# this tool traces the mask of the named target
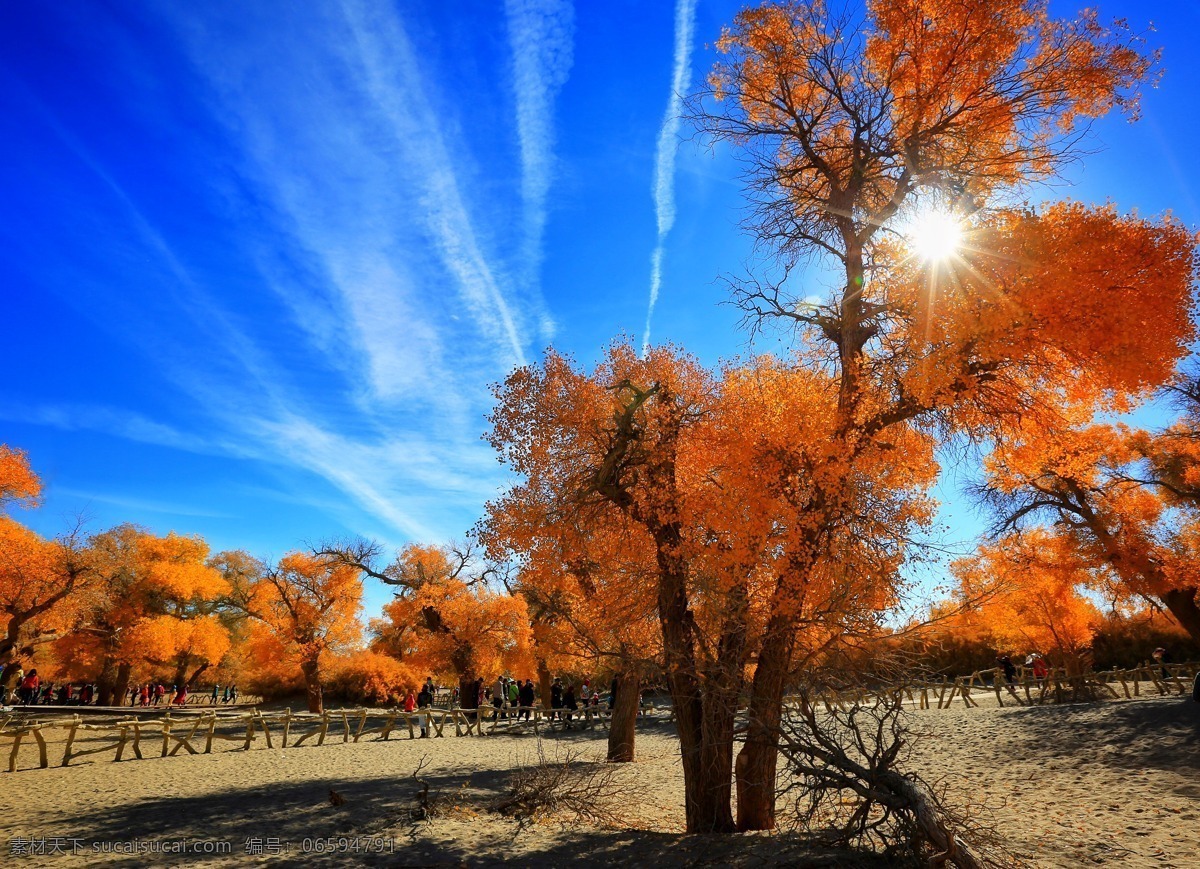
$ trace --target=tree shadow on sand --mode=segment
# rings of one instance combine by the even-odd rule
[[[1095,703],[1027,707],[1011,710],[1005,730],[1007,739],[1048,760],[1070,760],[1085,755],[1103,754],[1105,765],[1136,770],[1150,768],[1181,772],[1200,772],[1200,706],[1188,697],[1104,702],[1103,717],[1096,715],[1100,707]]]
[[[118,807],[99,807],[75,818],[67,835],[85,843],[142,841],[161,842],[186,840],[229,843],[225,855],[153,855],[157,864],[206,863],[236,864],[252,858],[246,849],[277,841],[281,849],[272,859],[283,864],[478,867],[644,866],[837,867],[873,869],[897,865],[875,855],[825,849],[795,835],[695,836],[635,830],[580,828],[554,822],[536,824],[536,835],[526,836],[530,828],[479,809],[506,789],[512,770],[421,774],[431,796],[450,808],[449,824],[413,820],[420,784],[411,776],[337,779],[331,777],[234,789],[200,797],[167,796]],[[343,837],[350,844],[357,838],[395,842],[387,851],[316,851]],[[147,854],[126,856],[108,855],[108,866],[147,866]],[[342,804],[331,804],[331,790]],[[456,816],[454,805],[466,809]]]

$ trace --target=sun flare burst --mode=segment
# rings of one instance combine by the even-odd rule
[[[943,262],[954,256],[960,248],[963,240],[963,227],[954,215],[944,212],[931,210],[922,213],[915,218],[907,235],[908,242],[915,255],[924,261],[934,263]]]

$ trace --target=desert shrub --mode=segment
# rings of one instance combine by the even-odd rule
[[[1108,615],[1093,639],[1093,654],[1096,668],[1101,670],[1119,668],[1128,668],[1152,659],[1154,649],[1161,646],[1169,649],[1175,662],[1200,660],[1200,645],[1164,613],[1150,611],[1127,617]]]
[[[407,666],[389,655],[370,651],[361,651],[331,660],[330,675],[326,691],[328,696],[347,702],[387,705],[395,705],[402,701],[406,692],[417,689],[420,681],[415,673]]]
[[[536,764],[519,768],[511,777],[507,790],[490,805],[491,810],[524,823],[552,817],[568,823],[586,823],[592,825],[613,825],[619,823],[618,806],[634,800],[633,789],[620,778],[619,768],[608,764],[583,762],[571,748],[551,759],[546,758],[542,742],[539,738]]]

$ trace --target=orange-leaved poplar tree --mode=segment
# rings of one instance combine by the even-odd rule
[[[254,619],[248,640],[254,664],[285,668],[302,674],[308,711],[318,713],[323,711],[323,665],[330,655],[351,650],[362,636],[362,625],[359,619],[362,597],[362,584],[359,570],[329,557],[303,552],[285,554],[274,566],[261,564],[257,571],[247,571],[252,581],[234,588],[233,603]]]
[[[33,507],[41,494],[41,482],[22,451],[0,444],[0,627],[0,662],[6,682],[16,671],[10,664],[27,657],[36,646],[56,639],[71,625],[73,600],[84,587],[90,575],[89,563],[82,555],[79,528],[50,542],[6,514],[10,506]]]
[[[985,462],[987,481],[977,492],[996,517],[996,531],[1001,534],[1048,520],[1062,544],[1069,543],[1082,561],[1107,568],[1108,590],[1118,598],[1142,597],[1164,607],[1191,636],[1200,641],[1200,572],[1195,567],[1200,551],[1200,502],[1173,493],[1185,493],[1187,469],[1174,433],[1156,436],[1117,425],[1083,424],[1049,433],[1041,427],[1027,422],[1014,430],[1014,436],[997,447]]]
[[[766,640],[784,624],[788,641],[779,684],[797,665],[820,655],[848,631],[869,629],[875,613],[895,602],[894,574],[904,556],[905,535],[930,518],[931,504],[922,493],[935,477],[931,438],[917,431],[896,432],[886,450],[867,443],[856,463],[831,461],[830,381],[823,374],[763,357],[715,376],[672,348],[655,348],[640,359],[628,345],[617,344],[593,372],[580,371],[566,358],[550,352],[541,365],[517,371],[500,387],[490,438],[505,462],[524,479],[491,508],[487,526],[535,571],[569,570],[573,582],[606,579],[591,607],[622,612],[632,600],[655,606],[662,637],[662,655],[676,713],[685,773],[685,805],[690,829],[729,829],[735,717],[753,659],[761,658]],[[800,468],[819,468],[830,488],[838,477],[847,514],[837,528],[815,529],[794,504],[809,495],[810,481],[796,487],[787,481]],[[802,570],[806,579],[797,593],[783,600],[774,590]],[[812,538],[823,534],[827,549],[814,557]],[[540,578],[541,593],[564,593],[546,578]],[[597,540],[611,528],[622,532],[603,546]],[[623,563],[634,566],[625,576],[616,571]]]
[[[653,553],[640,529],[618,514],[601,509],[560,510],[548,488],[517,487],[489,506],[488,514],[476,532],[495,560],[513,559],[517,565],[509,590],[525,600],[530,615],[544,705],[549,706],[550,669],[612,675],[615,687],[609,731],[608,761],[631,762],[635,755],[635,727],[643,678],[658,667],[662,652],[661,633],[657,623]]]
[[[981,601],[978,605],[968,606],[961,620],[967,627],[975,626],[991,639],[997,649],[1023,654],[1040,653],[1053,665],[1064,668],[1071,677],[1087,671],[1093,637],[1104,619],[1093,599],[1083,592],[1102,582],[1103,567],[1084,559],[1070,540],[1039,529],[1020,535],[1010,535],[980,547],[973,556],[956,560],[951,568],[959,583],[957,597],[962,601]]]
[[[527,672],[533,668],[530,624],[524,601],[491,588],[496,568],[480,561],[474,545],[467,544],[443,546],[411,544],[403,548],[389,565],[378,565],[382,548],[366,540],[325,546],[326,553],[397,589],[395,598],[385,607],[383,618],[372,621],[373,649],[393,655],[415,669],[452,676],[457,680],[464,706],[473,704],[476,680],[489,681],[503,672]]]
[[[176,685],[184,685],[220,659],[230,646],[225,627],[212,612],[212,605],[228,593],[230,587],[220,572],[208,564],[209,547],[200,537],[171,534],[161,536],[127,523],[89,538],[86,555],[92,574],[76,625],[60,644],[59,658],[76,660],[78,669],[88,663],[92,672],[79,674],[96,678],[101,705],[119,700],[127,689],[135,669],[168,667],[173,671]]]
[[[1136,115],[1138,88],[1152,75],[1155,57],[1119,22],[1106,27],[1093,12],[1057,21],[1038,0],[970,4],[937,0],[873,0],[861,30],[818,4],[787,3],[744,10],[717,43],[722,56],[692,110],[700,129],[735,146],[746,161],[758,238],[778,256],[782,278],[735,281],[734,297],[756,329],[770,322],[794,328],[803,363],[831,374],[831,465],[853,463],[866,447],[881,448],[907,429],[994,435],[1017,416],[1053,416],[1065,400],[1112,407],[1165,381],[1193,332],[1188,310],[1194,274],[1194,238],[1170,218],[1149,220],[1067,202],[1036,209],[1010,205],[1030,180],[1052,177],[1071,152],[1081,124],[1114,110]],[[789,645],[786,618],[768,629],[757,661],[746,742],[738,757],[738,826],[745,830],[772,827],[778,698]],[[808,491],[798,507],[814,529],[836,528],[846,513],[844,486],[825,484],[818,466],[795,476]],[[965,237],[953,257],[917,257],[911,241],[931,208],[942,209],[941,223],[957,223]],[[786,274],[792,265],[820,257],[840,274],[834,293],[815,299]],[[797,595],[806,580],[800,569],[772,590],[776,604]],[[827,542],[816,532],[809,561],[816,565]]]

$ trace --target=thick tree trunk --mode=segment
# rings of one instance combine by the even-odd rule
[[[115,662],[110,658],[105,658],[102,665],[101,671],[97,679],[98,697],[98,706],[112,706],[115,692],[116,672]]]
[[[1164,605],[1189,635],[1196,641],[1200,643],[1200,607],[1197,603],[1198,589],[1194,588],[1177,589],[1164,592],[1160,595]]]
[[[640,671],[632,670],[618,674],[616,693],[613,699],[612,718],[610,724],[607,760],[611,762],[632,762],[635,756],[635,743],[636,721],[639,707],[640,685]]]
[[[473,709],[478,708],[478,691],[475,676],[471,673],[466,673],[459,676],[459,699],[458,706],[463,709]]]
[[[306,660],[300,666],[305,679],[307,704],[309,713],[323,713],[323,693],[320,679],[319,660]]]
[[[749,705],[745,742],[737,757],[735,771],[737,790],[737,828],[742,831],[774,829],[775,825],[775,804],[779,733],[783,695],[791,658],[793,633],[782,618],[774,617],[769,623],[758,658]]]
[[[19,634],[24,621],[16,615],[11,615],[5,635],[0,641],[0,666],[4,666],[4,682],[8,683],[10,674],[15,675],[16,667],[10,666],[15,663],[18,657]]]
[[[659,567],[659,610],[668,682],[674,706],[684,774],[686,832],[691,833],[726,833],[735,831],[731,807],[733,720],[737,702],[729,705],[725,698],[710,692],[706,698],[696,664],[690,626],[691,617],[687,599],[687,566],[674,554],[680,551],[682,542],[678,525],[666,525],[655,530]]]
[[[537,661],[537,672],[539,692],[543,709],[550,709],[552,704],[551,692],[553,677],[544,659],[540,658]]]
[[[178,660],[173,679],[173,683],[177,691],[180,686],[188,684],[186,680],[188,659],[186,655],[181,655]]]
[[[185,683],[189,691],[191,691],[200,675],[208,670],[211,664],[209,662],[203,663],[187,678]]]
[[[129,691],[132,668],[131,664],[122,662],[116,667],[116,675],[113,690],[115,694],[115,705],[123,705],[125,698]]]

